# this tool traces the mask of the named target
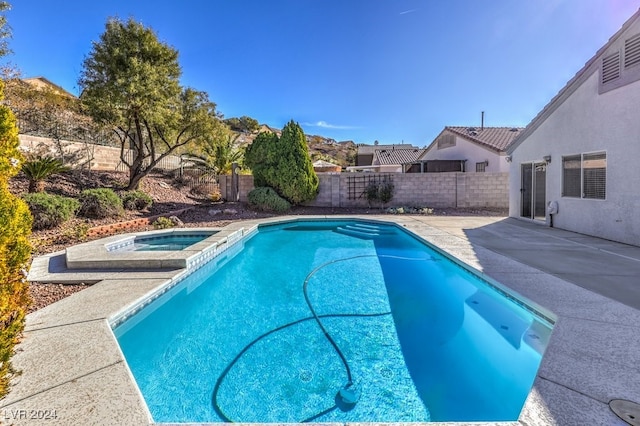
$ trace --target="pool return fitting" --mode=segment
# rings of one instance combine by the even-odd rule
[[[308,285],[310,280],[318,271],[335,263],[344,262],[356,259],[373,257],[380,258],[391,258],[403,260],[418,261],[434,260],[430,257],[426,258],[410,258],[399,256],[370,254],[372,255],[360,255],[329,261],[315,268],[307,275],[303,284],[303,292],[306,304],[313,315],[286,324],[273,329],[257,337],[243,348],[225,368],[216,381],[212,394],[212,405],[217,415],[225,422],[234,422],[222,409],[218,403],[218,397],[221,385],[228,374],[234,366],[249,349],[264,338],[279,331],[310,320],[314,320],[336,352],[343,364],[347,375],[347,382],[337,392],[334,405],[315,414],[301,421],[303,423],[313,421],[337,409],[347,412],[354,408],[360,398],[360,388],[354,384],[350,364],[333,338],[323,325],[321,318],[368,317],[377,317],[391,315],[391,312],[360,314],[324,314],[318,315],[313,306],[308,294]]]

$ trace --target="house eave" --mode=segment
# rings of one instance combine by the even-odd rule
[[[626,31],[640,16],[640,9],[637,10],[607,42],[605,45],[600,48],[592,58],[588,60],[585,64],[576,74],[543,108],[514,140],[506,150],[507,155],[511,155],[516,148],[541,125],[556,110],[595,72],[599,70],[599,60],[609,47],[618,41],[619,39]]]

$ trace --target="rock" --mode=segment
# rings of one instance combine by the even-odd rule
[[[220,214],[222,214],[222,210],[218,209],[210,209],[208,212],[209,215],[212,216],[216,216]]]
[[[239,212],[235,209],[224,209],[223,212],[224,214],[233,215],[237,215],[238,213]]]
[[[166,189],[170,189],[171,187],[171,185],[170,185],[165,182],[161,182],[163,181],[159,182],[158,181],[158,185],[163,188]]]
[[[184,226],[184,225],[183,221],[178,218],[177,216],[170,216],[169,219],[176,227],[180,227]]]

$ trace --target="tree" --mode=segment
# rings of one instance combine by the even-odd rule
[[[314,170],[309,154],[305,136],[301,127],[292,119],[283,129],[280,137],[272,133],[261,133],[248,148],[245,157],[245,163],[252,171],[254,175],[254,182],[256,187],[265,186],[271,187],[281,196],[293,204],[298,204],[315,199],[318,192],[319,180]]]
[[[28,287],[24,271],[28,268],[31,248],[28,241],[31,230],[31,216],[25,202],[11,193],[8,186],[9,179],[19,172],[22,158],[19,149],[18,131],[15,117],[12,112],[6,105],[0,104],[0,399],[6,395],[13,370],[10,360],[23,328],[26,309],[30,302]],[[0,18],[0,55],[6,53],[8,48],[5,42],[9,30],[6,24],[6,19],[3,14]],[[9,10],[9,4],[0,1],[0,13]],[[4,91],[4,83],[0,81],[0,102]]]
[[[219,174],[230,174],[232,167],[232,163],[241,163],[243,152],[235,146],[239,135],[233,136],[231,134],[227,133],[226,137],[221,141],[213,146],[213,149],[209,158],[209,162],[212,168]]]
[[[188,145],[202,140],[211,129],[220,124],[220,117],[206,93],[189,88],[182,88],[179,83],[181,71],[178,61],[178,51],[159,40],[153,30],[131,19],[125,22],[112,18],[107,21],[106,28],[99,41],[94,43],[89,56],[85,59],[79,83],[83,91],[81,98],[91,116],[98,122],[111,126],[119,139],[121,148],[120,160],[129,168],[129,190],[137,189],[140,181],[165,157]],[[126,147],[132,148],[133,156],[127,156]]]
[[[276,160],[279,138],[274,132],[261,132],[247,148],[245,152],[245,165],[251,169],[254,179],[254,187],[261,187],[270,186],[269,182],[273,180],[269,176],[277,166],[277,158]]]
[[[250,133],[259,130],[260,126],[258,121],[250,117],[246,116],[243,116],[239,118],[235,117],[226,119],[224,121],[232,130],[240,132],[246,132]]]

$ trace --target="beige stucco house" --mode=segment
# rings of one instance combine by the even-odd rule
[[[523,129],[515,127],[474,127],[446,126],[427,148],[425,152],[420,158],[420,162],[429,162],[440,161],[447,167],[456,167],[461,164],[461,170],[450,170],[453,171],[478,172],[509,172],[509,165],[505,159],[507,155],[506,149],[515,138]]]
[[[510,216],[535,221],[556,227],[625,243],[640,245],[640,9],[610,39],[542,110],[518,136],[507,150],[510,157]]]

